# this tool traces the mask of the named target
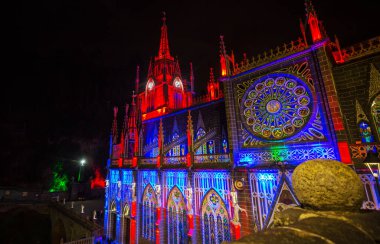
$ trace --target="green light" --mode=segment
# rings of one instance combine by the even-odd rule
[[[67,185],[69,181],[69,179],[67,175],[63,172],[63,166],[61,162],[59,162],[54,166],[53,173],[53,180],[50,188],[49,191],[50,192],[67,191]]]

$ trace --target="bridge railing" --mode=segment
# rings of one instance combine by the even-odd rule
[[[87,237],[89,238],[85,238],[73,241],[67,242],[63,242],[63,241],[62,239],[60,244],[93,244],[95,240],[95,237]]]

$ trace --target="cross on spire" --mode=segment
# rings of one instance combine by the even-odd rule
[[[162,22],[163,20],[163,24],[161,28],[161,34],[159,51],[158,55],[158,59],[164,59],[162,58],[169,59],[173,59],[170,54],[169,46],[168,42],[168,38],[166,22],[166,13],[164,12],[162,12],[163,15]]]

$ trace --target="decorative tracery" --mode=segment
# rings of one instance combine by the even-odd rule
[[[168,211],[168,219],[167,217],[168,225],[168,243],[178,244],[187,243],[187,228],[186,207],[184,197],[182,193],[177,186],[174,186],[171,191],[168,198],[168,203],[167,207]]]
[[[202,221],[203,243],[213,243],[218,244],[224,241],[231,241],[230,226],[227,209],[225,204],[223,200],[217,192],[212,188],[205,196],[202,203],[202,208],[201,215]]]
[[[379,136],[380,136],[380,95],[377,95],[375,99],[373,101],[371,105],[371,112],[373,119],[374,120],[376,129]]]
[[[274,141],[289,138],[300,132],[303,127],[307,124],[311,116],[313,108],[313,101],[312,94],[308,86],[300,79],[295,76],[288,74],[279,74],[272,74],[268,77],[259,79],[252,84],[246,91],[241,101],[242,120],[245,128],[255,136],[262,139]]]
[[[148,240],[153,241],[155,240],[155,231],[156,215],[157,199],[156,194],[153,188],[150,184],[148,184],[145,189],[142,198],[142,207],[141,228],[141,236]]]
[[[254,226],[256,231],[261,230],[265,227],[264,224],[268,216],[269,211],[275,196],[279,180],[279,175],[276,173],[250,173],[250,181],[252,204],[253,210]]]

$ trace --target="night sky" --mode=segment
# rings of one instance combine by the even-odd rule
[[[305,17],[304,1],[210,1],[127,1],[97,0],[85,1],[73,0],[12,2],[12,6],[5,8],[7,21],[3,30],[3,49],[6,75],[2,78],[1,140],[1,158],[0,185],[14,185],[44,187],[48,184],[52,165],[63,160],[68,174],[74,175],[78,168],[77,164],[71,161],[86,157],[88,161],[86,177],[90,176],[95,166],[104,169],[106,163],[108,139],[112,121],[112,106],[121,106],[130,101],[134,84],[136,65],[141,65],[141,83],[145,82],[149,59],[158,53],[162,11],[166,11],[170,50],[173,56],[179,58],[183,76],[188,77],[189,62],[193,63],[195,78],[195,88],[199,95],[204,91],[210,67],[218,69],[219,35],[223,33],[228,51],[234,50],[236,58],[240,60],[244,52],[250,57],[301,37],[298,20]],[[316,11],[330,37],[337,35],[342,46],[353,44],[380,34],[378,10],[380,6],[379,1],[358,1],[354,3],[339,0],[335,1],[313,1]]]

